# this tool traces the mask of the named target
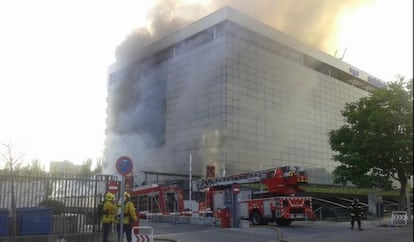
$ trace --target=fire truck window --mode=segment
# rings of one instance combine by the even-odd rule
[[[148,209],[148,200],[147,195],[143,195],[145,196],[140,196],[138,200],[138,207],[139,211],[147,211]]]
[[[269,179],[273,177],[274,176],[274,172],[272,171],[268,171],[266,174],[266,179]]]
[[[152,195],[149,197],[150,207],[150,212],[153,213],[158,213],[160,212],[159,203],[159,196],[157,193],[156,195]]]
[[[169,212],[173,212],[177,211],[177,205],[176,194],[174,193],[166,193],[167,197],[166,201],[167,209]]]

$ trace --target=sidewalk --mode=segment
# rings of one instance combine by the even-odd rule
[[[371,227],[395,227],[408,226],[412,226],[413,217],[412,219],[411,217],[411,224],[405,224],[405,222],[404,221],[398,222],[394,222],[394,225],[392,222],[391,215],[389,215],[379,218],[377,217],[371,218],[367,220],[361,221],[364,222],[365,222],[365,224]]]
[[[350,221],[337,222],[335,221],[320,221],[296,223],[292,224],[290,227],[280,228],[281,234],[278,241],[289,242],[306,242],[310,241],[317,242],[351,242],[377,242],[382,241],[405,242],[413,242],[413,229],[412,224],[392,224],[390,215],[382,218],[372,218],[368,220],[362,220],[361,223],[363,231],[358,231],[357,227],[353,230],[350,229]]]
[[[368,218],[367,220],[363,220],[361,221],[362,227],[363,229],[367,229],[377,227],[397,227],[408,226],[412,226],[412,224],[398,224],[396,223],[392,224],[391,217],[391,215],[390,215],[379,218],[377,217]],[[315,223],[325,224],[329,224],[333,226],[345,227],[349,227],[350,225],[350,221],[339,222],[329,221],[315,221]]]

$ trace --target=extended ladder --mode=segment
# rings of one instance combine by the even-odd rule
[[[302,184],[307,183],[307,178],[302,167],[296,166],[286,166],[282,167],[272,168],[269,169],[243,173],[235,175],[225,177],[205,179],[196,180],[192,182],[192,191],[202,191],[207,188],[212,187],[225,186],[235,184],[242,184],[261,183],[265,180],[273,180],[273,178],[280,177],[276,179],[281,179],[285,178],[299,175],[298,179],[294,180],[293,184],[302,183]],[[282,185],[273,183],[282,182],[276,180],[270,183],[264,182],[268,185],[272,184],[276,190]]]
[[[213,187],[230,185],[235,184],[243,184],[258,183],[265,179],[270,177],[268,176],[274,176],[275,172],[277,168],[273,168],[271,169],[263,170],[252,172],[243,173],[231,176],[216,178],[204,179],[196,180],[192,182],[192,187],[193,191],[201,191],[209,187]]]

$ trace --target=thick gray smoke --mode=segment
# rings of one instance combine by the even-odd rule
[[[117,63],[126,63],[132,61],[143,47],[178,30],[196,20],[220,8],[227,5],[243,12],[318,49],[326,50],[330,42],[335,39],[337,19],[343,12],[365,3],[371,0],[309,0],[305,1],[285,0],[211,0],[208,5],[186,4],[177,0],[161,0],[156,3],[147,16],[151,24],[147,28],[141,27],[131,32],[116,50]],[[151,147],[161,147],[164,143],[166,111],[166,90],[162,71],[154,71],[150,65],[145,67],[126,69],[115,78],[119,84],[112,89],[115,95],[111,95],[111,105],[108,110],[108,121],[106,147],[111,150],[105,150],[106,164],[105,172],[114,173],[113,163],[119,157],[131,153],[133,160],[139,162],[138,170],[146,170],[146,166],[152,163],[146,157],[150,155]],[[162,159],[166,160],[173,155],[171,150],[158,149],[156,155]],[[213,130],[205,132],[209,142],[217,142],[221,137]],[[180,105],[187,105],[189,97],[184,95]],[[197,83],[188,83],[190,91]],[[152,171],[158,167],[151,166]],[[194,73],[195,77],[200,73]]]
[[[162,77],[162,72],[154,71],[153,69],[145,70],[145,66],[140,68],[133,66],[133,68],[126,67],[125,69],[117,73],[113,79],[117,81],[110,87],[111,94],[109,95],[109,99],[110,104],[107,110],[107,133],[105,157],[106,158],[105,171],[113,173],[114,169],[114,161],[121,156],[126,155],[130,155],[132,159],[136,161],[139,157],[141,160],[148,155],[148,148],[161,146],[164,142],[166,106],[165,83]],[[140,170],[146,170],[141,164]]]
[[[156,3],[147,16],[152,24],[147,28],[142,27],[133,31],[118,48],[116,52],[116,56],[118,61],[131,57],[142,47],[153,41],[163,37],[196,20],[224,6],[229,6],[239,10],[246,14],[255,18],[262,22],[290,35],[314,47],[323,51],[328,50],[330,46],[336,39],[339,17],[344,13],[351,11],[355,8],[373,1],[374,0],[308,0],[304,1],[300,0],[259,0],[255,1],[247,0],[210,0],[207,5],[193,4],[187,4],[178,0],[161,0]]]
[[[180,1],[168,0],[161,0],[163,1],[158,1],[150,11],[147,17],[149,19],[151,24],[148,28],[142,27],[135,30],[130,33],[117,49],[116,54],[117,61],[127,61],[134,58],[134,57],[142,47],[173,32],[199,18],[205,14],[205,9],[200,5],[183,5]]]

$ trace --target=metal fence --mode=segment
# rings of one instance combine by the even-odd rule
[[[60,238],[64,238],[76,235],[79,242],[79,235],[86,235],[100,232],[100,218],[98,212],[98,205],[103,199],[109,181],[116,181],[118,177],[105,175],[86,176],[62,174],[40,174],[12,172],[1,171],[0,176],[0,241],[22,241],[22,238],[30,236],[31,241],[37,236],[46,236]],[[39,238],[39,241],[47,241],[43,238]]]

